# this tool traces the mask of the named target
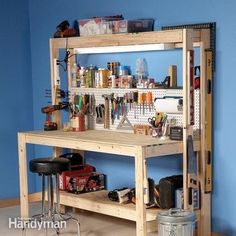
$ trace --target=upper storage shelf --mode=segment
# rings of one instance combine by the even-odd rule
[[[101,35],[82,37],[61,38],[51,39],[54,49],[63,48],[73,49],[77,48],[79,53],[96,53],[95,51],[91,50],[90,51],[84,50],[79,51],[79,49],[93,48],[106,47],[101,49],[100,52],[104,52],[104,49],[110,47],[121,47],[121,50],[117,49],[115,52],[136,51],[146,51],[161,50],[173,48],[180,47],[183,42],[183,29],[178,29],[176,30],[171,30],[159,31],[136,33],[114,34]],[[200,40],[200,30],[193,30],[194,35],[193,37],[194,43],[198,43]],[[105,52],[113,52],[115,51],[110,50],[106,49]],[[141,47],[137,47],[138,45],[142,45]],[[143,45],[147,45],[146,49]],[[151,44],[154,47],[150,47]],[[97,53],[99,53],[99,49]],[[131,48],[128,47],[131,46]]]

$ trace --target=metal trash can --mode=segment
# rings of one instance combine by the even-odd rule
[[[194,234],[195,225],[196,219],[196,214],[193,212],[185,210],[173,208],[167,211],[160,212],[157,217],[158,223],[158,236],[193,236]]]

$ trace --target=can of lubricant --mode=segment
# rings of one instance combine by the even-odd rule
[[[119,70],[120,62],[108,62],[107,65],[107,69],[110,70],[111,75],[113,75],[118,76],[119,74]]]
[[[100,75],[99,71],[97,69],[95,72],[95,88],[101,88]]]
[[[128,67],[130,66],[120,66],[118,67],[119,71],[119,76],[124,76],[129,75],[130,68]]]
[[[109,71],[108,69],[100,68],[98,70],[100,81],[100,87],[102,88],[106,88],[108,87],[108,83]]]
[[[111,84],[111,88],[116,88],[116,76],[114,75],[110,75],[109,80],[110,78]]]
[[[88,69],[88,83],[87,83],[89,88],[94,88],[95,86],[95,70],[96,68],[95,67],[91,65]]]

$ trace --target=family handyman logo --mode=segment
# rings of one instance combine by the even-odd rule
[[[47,228],[48,229],[61,229],[66,228],[66,221],[48,221],[44,220],[40,221],[35,219],[29,218],[25,219],[21,218],[9,218],[9,220],[8,225],[10,229],[35,229],[39,230]]]

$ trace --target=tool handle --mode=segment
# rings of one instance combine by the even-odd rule
[[[138,103],[141,104],[143,103],[143,93],[139,92],[141,93],[138,93]]]
[[[146,103],[147,101],[147,93],[142,93],[142,103]]]
[[[139,93],[138,91],[134,91],[133,94],[133,101],[134,103],[138,103],[138,99]]]
[[[153,103],[152,99],[153,101],[152,96],[152,92],[148,91],[150,92],[147,92],[147,101],[148,105],[151,105]]]

